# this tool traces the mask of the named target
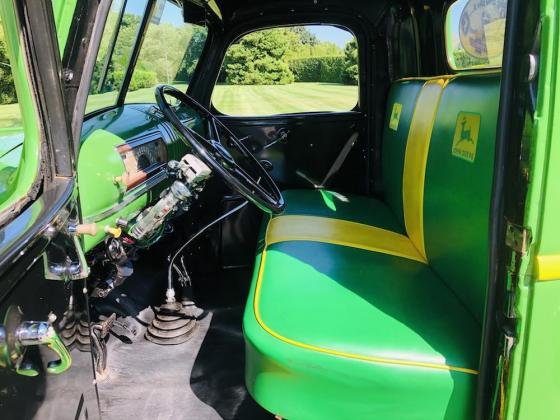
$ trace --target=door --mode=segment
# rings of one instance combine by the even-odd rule
[[[65,83],[80,75],[69,69],[62,71],[60,52],[65,50],[67,35],[75,28],[73,16],[76,2],[60,0],[39,2],[14,0],[0,2],[0,199],[0,419],[79,419],[99,416],[93,370],[87,300],[82,292],[88,272],[87,266],[77,238],[80,228],[75,198],[73,122],[71,116],[76,101],[68,102]]]

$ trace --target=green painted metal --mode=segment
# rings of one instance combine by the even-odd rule
[[[53,8],[53,13],[56,27],[59,46],[59,50],[61,57],[62,57],[71,26],[75,9],[76,7],[77,0],[53,0],[52,4]]]
[[[114,227],[118,218],[130,220],[156,199],[163,188],[169,185],[167,181],[129,202],[130,192],[125,192],[114,179],[124,174],[125,168],[121,157],[116,148],[141,135],[159,130],[168,140],[168,159],[180,159],[187,151],[187,147],[178,137],[177,132],[170,136],[162,131],[163,115],[153,112],[151,105],[136,104],[110,110],[87,120],[83,126],[80,152],[78,157],[77,170],[81,218],[86,222],[96,221],[98,232],[96,236],[84,236],[82,239],[85,253],[102,242],[106,235],[104,231],[105,226]],[[202,121],[191,112],[180,112],[181,119],[189,119],[188,124],[196,130],[202,130]]]
[[[116,147],[124,143],[123,139],[116,135],[107,131],[99,129],[93,132],[82,145],[78,159],[77,172],[79,187],[79,198],[82,217],[86,220],[95,216],[100,213],[108,211],[124,199],[124,190],[115,182],[115,178],[125,173],[125,167]],[[98,234],[94,236],[83,236],[84,246],[86,252],[102,240],[107,235],[104,231],[105,223],[110,227],[114,227],[118,212],[113,212],[110,219],[99,222]],[[135,212],[147,205],[147,197],[143,196],[124,208],[120,213]]]
[[[506,413],[508,419],[553,419],[560,418],[560,329],[560,280],[540,281],[536,276],[534,262],[537,255],[560,255],[560,241],[558,233],[560,229],[560,196],[558,192],[560,176],[560,125],[557,120],[560,113],[560,57],[557,52],[560,45],[560,13],[557,0],[541,0],[541,21],[542,25],[540,59],[538,100],[532,131],[530,173],[530,179],[526,205],[525,224],[533,233],[533,243],[527,255],[523,258],[520,271],[522,281],[518,286],[516,297],[516,315],[519,319],[518,330],[518,339],[511,362],[510,380],[507,386]]]

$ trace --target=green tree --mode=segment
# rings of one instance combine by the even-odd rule
[[[456,68],[460,70],[461,69],[467,69],[472,68],[478,66],[488,65],[490,61],[486,58],[481,58],[475,57],[469,54],[463,49],[455,49],[453,52],[453,60]]]
[[[358,48],[356,39],[354,38],[346,44],[344,51],[345,60],[345,64],[344,79],[346,83],[357,85],[359,80],[358,61]]]
[[[294,76],[286,62],[285,57],[290,45],[290,38],[285,31],[271,29],[255,32],[244,36],[238,43],[231,46],[227,53],[225,68],[226,76],[226,82],[230,84],[252,84],[288,84],[294,82]]]
[[[302,26],[293,26],[287,28],[287,31],[295,34],[300,42],[304,45],[314,46],[320,43],[316,35],[310,32],[306,27]]]
[[[182,81],[190,82],[190,80],[198,63],[198,60],[201,55],[205,45],[207,36],[207,32],[206,28],[194,26],[193,33],[181,63],[181,65],[177,73],[176,79]]]
[[[17,102],[17,98],[11,68],[9,61],[5,42],[1,24],[0,25],[0,104],[9,104]]]

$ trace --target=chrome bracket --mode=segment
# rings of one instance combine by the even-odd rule
[[[530,229],[524,226],[519,225],[506,221],[506,235],[505,242],[507,246],[517,253],[524,255],[526,254],[530,245],[532,241],[532,233]]]
[[[44,234],[50,240],[49,244],[43,254],[44,272],[45,278],[51,280],[60,280],[67,281],[87,278],[90,271],[78,235],[76,227],[79,222],[76,202],[72,200],[54,221],[45,229]]]

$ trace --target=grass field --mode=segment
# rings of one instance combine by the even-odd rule
[[[357,103],[358,95],[358,87],[338,84],[316,83],[294,83],[287,85],[255,86],[233,85],[218,85],[213,94],[212,101],[215,107],[224,114],[246,116],[271,115],[285,113],[319,111],[347,111],[354,108]]]
[[[215,88],[212,99],[214,105],[221,113],[240,116],[254,116],[271,115],[283,113],[322,111],[348,111],[356,106],[358,95],[358,90],[357,86],[321,83],[295,83],[288,85],[243,86],[225,85],[219,85]],[[0,105],[0,129],[15,127],[21,124],[18,104]],[[88,100],[86,112],[113,104],[116,100],[116,91],[92,96]],[[155,102],[153,88],[148,88],[130,92],[127,97],[127,102],[140,102],[151,103]],[[186,85],[176,85],[177,88],[184,90]]]

